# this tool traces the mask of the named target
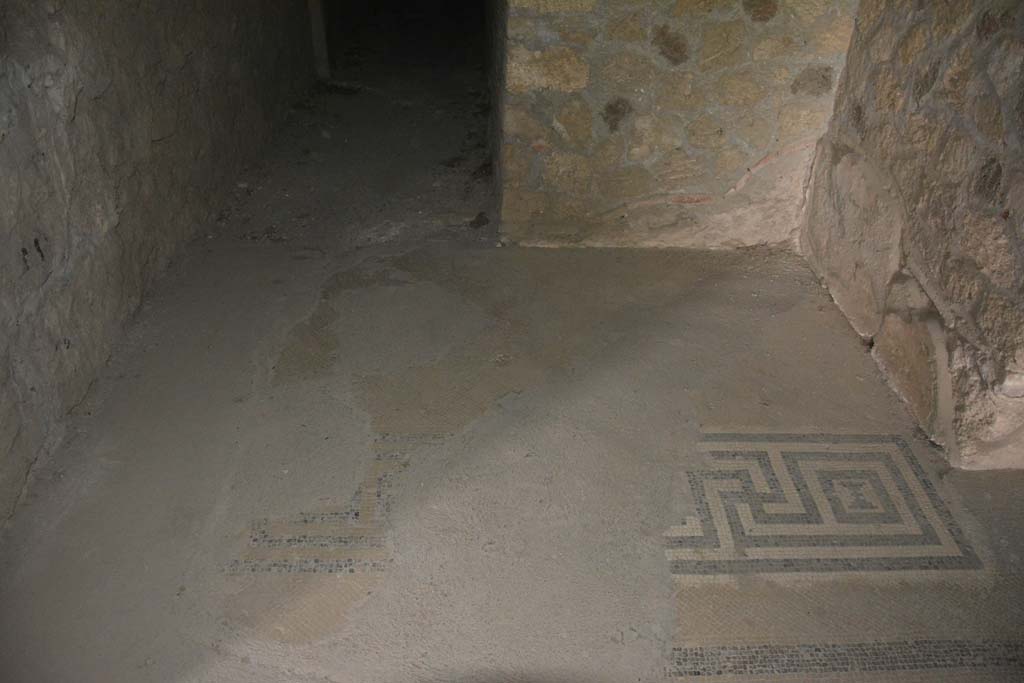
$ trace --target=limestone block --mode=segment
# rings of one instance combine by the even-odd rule
[[[885,11],[888,0],[861,0],[858,5],[857,22],[861,29],[865,34],[869,33],[875,28],[878,21],[884,11]]]
[[[514,93],[522,93],[535,90],[551,90],[568,92],[580,90],[586,86],[589,80],[589,67],[576,51],[565,47],[559,47],[538,51],[532,51],[522,47],[513,47],[509,54],[507,68],[507,88]]]
[[[706,107],[706,103],[703,91],[694,87],[694,75],[690,72],[668,72],[657,83],[658,90],[655,100],[656,107],[667,112],[687,113],[688,112],[701,111]]]
[[[658,116],[645,115],[636,117],[634,121],[633,131],[627,151],[627,161],[640,161],[660,152],[677,149],[681,144],[684,134],[681,123],[676,118]]]
[[[731,146],[717,152],[714,157],[714,170],[719,179],[726,183],[726,189],[732,182],[746,171],[749,165],[749,155],[744,151],[736,146]]]
[[[758,39],[754,45],[752,54],[754,61],[761,61],[769,59],[791,57],[800,54],[804,48],[793,36],[787,33],[767,34]]]
[[[769,146],[773,139],[775,131],[775,122],[772,117],[764,112],[757,110],[743,113],[736,117],[732,123],[735,134],[755,150],[764,150]]]
[[[678,17],[690,15],[694,15],[698,16],[707,14],[717,7],[717,0],[676,0],[673,10],[673,14]]]
[[[559,29],[558,35],[562,42],[580,48],[585,48],[589,46],[594,42],[595,38],[592,32],[586,28],[566,27]]]
[[[633,43],[643,42],[647,38],[646,23],[647,11],[639,10],[617,18],[609,24],[606,35],[609,40]]]
[[[815,21],[826,13],[832,4],[831,0],[781,0],[785,12],[802,22],[809,23]]]
[[[525,184],[531,176],[531,167],[535,154],[530,148],[519,144],[505,143],[502,148],[501,158],[504,176],[507,180],[506,187],[515,184]]]
[[[985,273],[986,278],[998,287],[1008,291],[1018,290],[1024,282],[1024,268],[1019,257],[1015,253],[1016,249],[1014,237],[1006,220],[1000,215],[986,215],[972,212],[966,215],[955,234],[954,239],[960,253],[969,254],[977,269]]]
[[[519,10],[525,10],[543,13],[553,13],[584,12],[592,10],[595,6],[596,0],[508,0],[510,13]]]
[[[695,157],[681,151],[668,155],[657,163],[654,168],[657,178],[663,187],[685,187],[706,176],[708,170],[706,161],[702,158]]]
[[[973,47],[970,43],[965,43],[947,59],[947,67],[940,80],[944,97],[958,109],[966,101],[966,91],[971,79],[971,69],[975,57]]]
[[[934,428],[937,410],[937,383],[935,375],[935,362],[931,338],[926,323],[904,319],[897,315],[890,314],[886,316],[874,338],[872,355],[882,369],[891,385],[906,403],[917,421],[929,432]]]
[[[565,140],[571,145],[578,148],[588,147],[591,142],[593,135],[593,115],[590,107],[583,99],[575,98],[566,103],[559,111],[554,120],[554,127]]]
[[[710,71],[743,63],[749,60],[747,45],[747,27],[745,22],[741,20],[711,23],[705,26],[703,33],[700,65],[702,70]]]
[[[943,0],[943,2],[936,2],[934,8],[934,21],[937,31],[944,34],[954,31],[961,24],[967,23],[972,17],[972,12],[979,6],[975,0]]]
[[[982,93],[975,98],[972,107],[972,118],[978,130],[993,143],[999,143],[1003,140],[1004,132],[1004,124],[1002,112],[1002,102],[992,93]]]
[[[519,187],[505,187],[502,195],[501,214],[502,221],[511,224],[517,224],[527,222],[533,218],[535,214],[541,211],[545,201],[543,193],[532,191]]]
[[[761,85],[761,81],[753,71],[742,71],[729,73],[719,78],[713,88],[719,102],[723,104],[748,108],[763,100],[767,94],[765,88]]]
[[[897,56],[900,63],[904,66],[908,65],[928,46],[931,39],[931,27],[926,22],[921,22],[911,27],[900,40],[897,50]]]
[[[653,174],[645,167],[641,165],[630,165],[607,171],[598,179],[598,189],[601,200],[614,203],[633,200],[655,193],[658,187],[657,181]]]
[[[843,153],[827,140],[819,144],[815,161],[808,219],[802,238],[803,251],[814,268],[825,277],[833,297],[856,331],[865,338],[871,338],[880,328],[891,282],[902,267],[901,237],[903,220],[898,202],[887,190],[880,173],[861,157],[853,153]]]
[[[616,89],[619,93],[634,92],[647,92],[653,88],[659,70],[651,60],[638,54],[627,51],[622,51],[614,54],[606,61],[601,70],[600,76],[603,81]]]
[[[849,15],[842,15],[828,25],[824,30],[816,31],[811,34],[809,45],[812,51],[821,56],[839,55],[846,52],[849,46],[854,25],[853,17]]]
[[[529,112],[522,108],[513,106],[505,108],[504,117],[504,135],[506,139],[513,138],[519,138],[525,141],[532,142],[538,140],[545,140],[548,135],[549,129],[533,117]]]
[[[590,194],[593,186],[594,173],[590,159],[582,155],[563,151],[554,151],[544,160],[543,179],[546,185],[559,194],[562,199],[575,198]]]
[[[625,143],[622,135],[614,135],[605,139],[596,146],[591,157],[593,166],[598,169],[615,169],[620,167],[624,163],[625,157]]]
[[[1011,297],[1009,293],[988,287],[975,315],[977,324],[987,343],[1001,350],[1007,359],[1018,358],[1024,351],[1024,304],[1019,295]]]
[[[779,114],[778,129],[777,136],[783,144],[796,140],[812,138],[819,136],[824,132],[829,113],[829,111],[816,104],[794,101],[783,106]]]

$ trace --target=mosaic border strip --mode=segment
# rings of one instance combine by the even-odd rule
[[[919,640],[846,643],[822,643],[787,645],[745,645],[674,648],[669,675],[681,678],[723,676],[776,676],[798,674],[878,673],[900,671],[1007,669],[1024,671],[1024,642],[1003,640],[923,639]]]
[[[391,495],[394,479],[408,464],[402,454],[378,454],[371,463],[365,478],[356,491],[347,509],[305,512],[280,520],[260,519],[253,522],[247,548],[242,556],[231,561],[224,567],[228,574],[369,574],[384,572],[392,562],[386,539],[387,520],[391,509]]]
[[[769,492],[756,489],[749,471],[738,469],[705,469],[688,472],[688,482],[695,499],[700,535],[669,536],[666,543],[670,549],[721,549],[720,533],[732,533],[731,541],[741,548],[760,548],[806,550],[904,548],[940,546],[940,539],[920,506],[927,503],[958,554],[921,554],[914,556],[771,557],[724,559],[671,559],[672,574],[696,576],[774,573],[923,571],[928,570],[974,570],[982,568],[982,563],[906,442],[898,436],[845,434],[766,434],[704,433],[703,444],[742,444],[743,450],[710,452],[719,463],[741,459],[747,466],[755,462]],[[819,475],[820,483],[836,521],[865,526],[894,521],[895,507],[877,475],[864,468],[867,464],[885,468],[920,533],[911,534],[786,534],[747,536],[737,508],[745,506],[756,523],[784,525],[822,525],[821,512],[804,486],[801,462],[850,462],[851,468]],[[802,508],[799,512],[767,513],[765,504],[790,504],[766,453],[757,446],[786,443],[805,445],[823,444],[829,447],[878,444],[888,446],[887,452],[780,451],[786,475],[792,479]],[[881,511],[862,512],[842,509],[834,496],[834,481],[850,477],[861,478],[880,500]],[[704,484],[716,481],[740,483],[742,490],[717,492],[729,518],[725,529],[718,529]],[[914,486],[924,493],[924,500],[918,500],[893,458],[900,457],[913,478]]]

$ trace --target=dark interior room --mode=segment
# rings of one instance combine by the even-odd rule
[[[730,683],[1020,683],[1024,674],[1024,2],[1013,0],[0,0],[0,683],[609,683],[671,681]]]

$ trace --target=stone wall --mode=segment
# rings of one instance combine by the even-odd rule
[[[310,29],[305,0],[156,1],[139,4],[116,1],[5,0],[0,6],[0,508],[0,521],[12,507],[34,457],[59,439],[61,418],[81,399],[146,288],[171,257],[218,206],[222,191],[262,142],[296,95],[311,83]]]
[[[1024,466],[1024,97],[1024,5],[1017,0],[862,0],[832,123],[816,152],[801,243],[804,251],[855,328],[872,346],[876,359],[927,433],[946,445],[953,463],[969,467]]]
[[[500,157],[502,229],[507,238],[526,244],[568,244],[720,247],[792,241],[798,228],[803,189],[816,140],[824,133],[853,23],[854,0],[509,0],[503,117],[504,141]]]

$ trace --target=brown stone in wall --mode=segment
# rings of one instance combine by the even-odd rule
[[[718,0],[676,0],[673,10],[674,16],[684,16],[690,14],[706,14],[713,10],[716,6]]]
[[[806,66],[792,82],[790,89],[792,94],[818,96],[831,92],[833,81],[833,70],[831,66],[824,65]]]
[[[621,123],[633,110],[632,104],[626,98],[618,97],[609,101],[605,106],[602,112],[601,116],[610,131],[614,132],[618,130]]]
[[[743,0],[743,9],[752,20],[756,22],[766,22],[774,18],[778,11],[778,0]]]
[[[668,25],[664,24],[655,27],[652,43],[663,57],[672,65],[678,65],[687,61],[689,57],[689,48],[685,37],[682,33],[670,29]]]
[[[1000,198],[1000,194],[1002,177],[1002,166],[998,159],[993,157],[986,160],[977,173],[974,185],[974,193],[985,202],[996,202]]]

